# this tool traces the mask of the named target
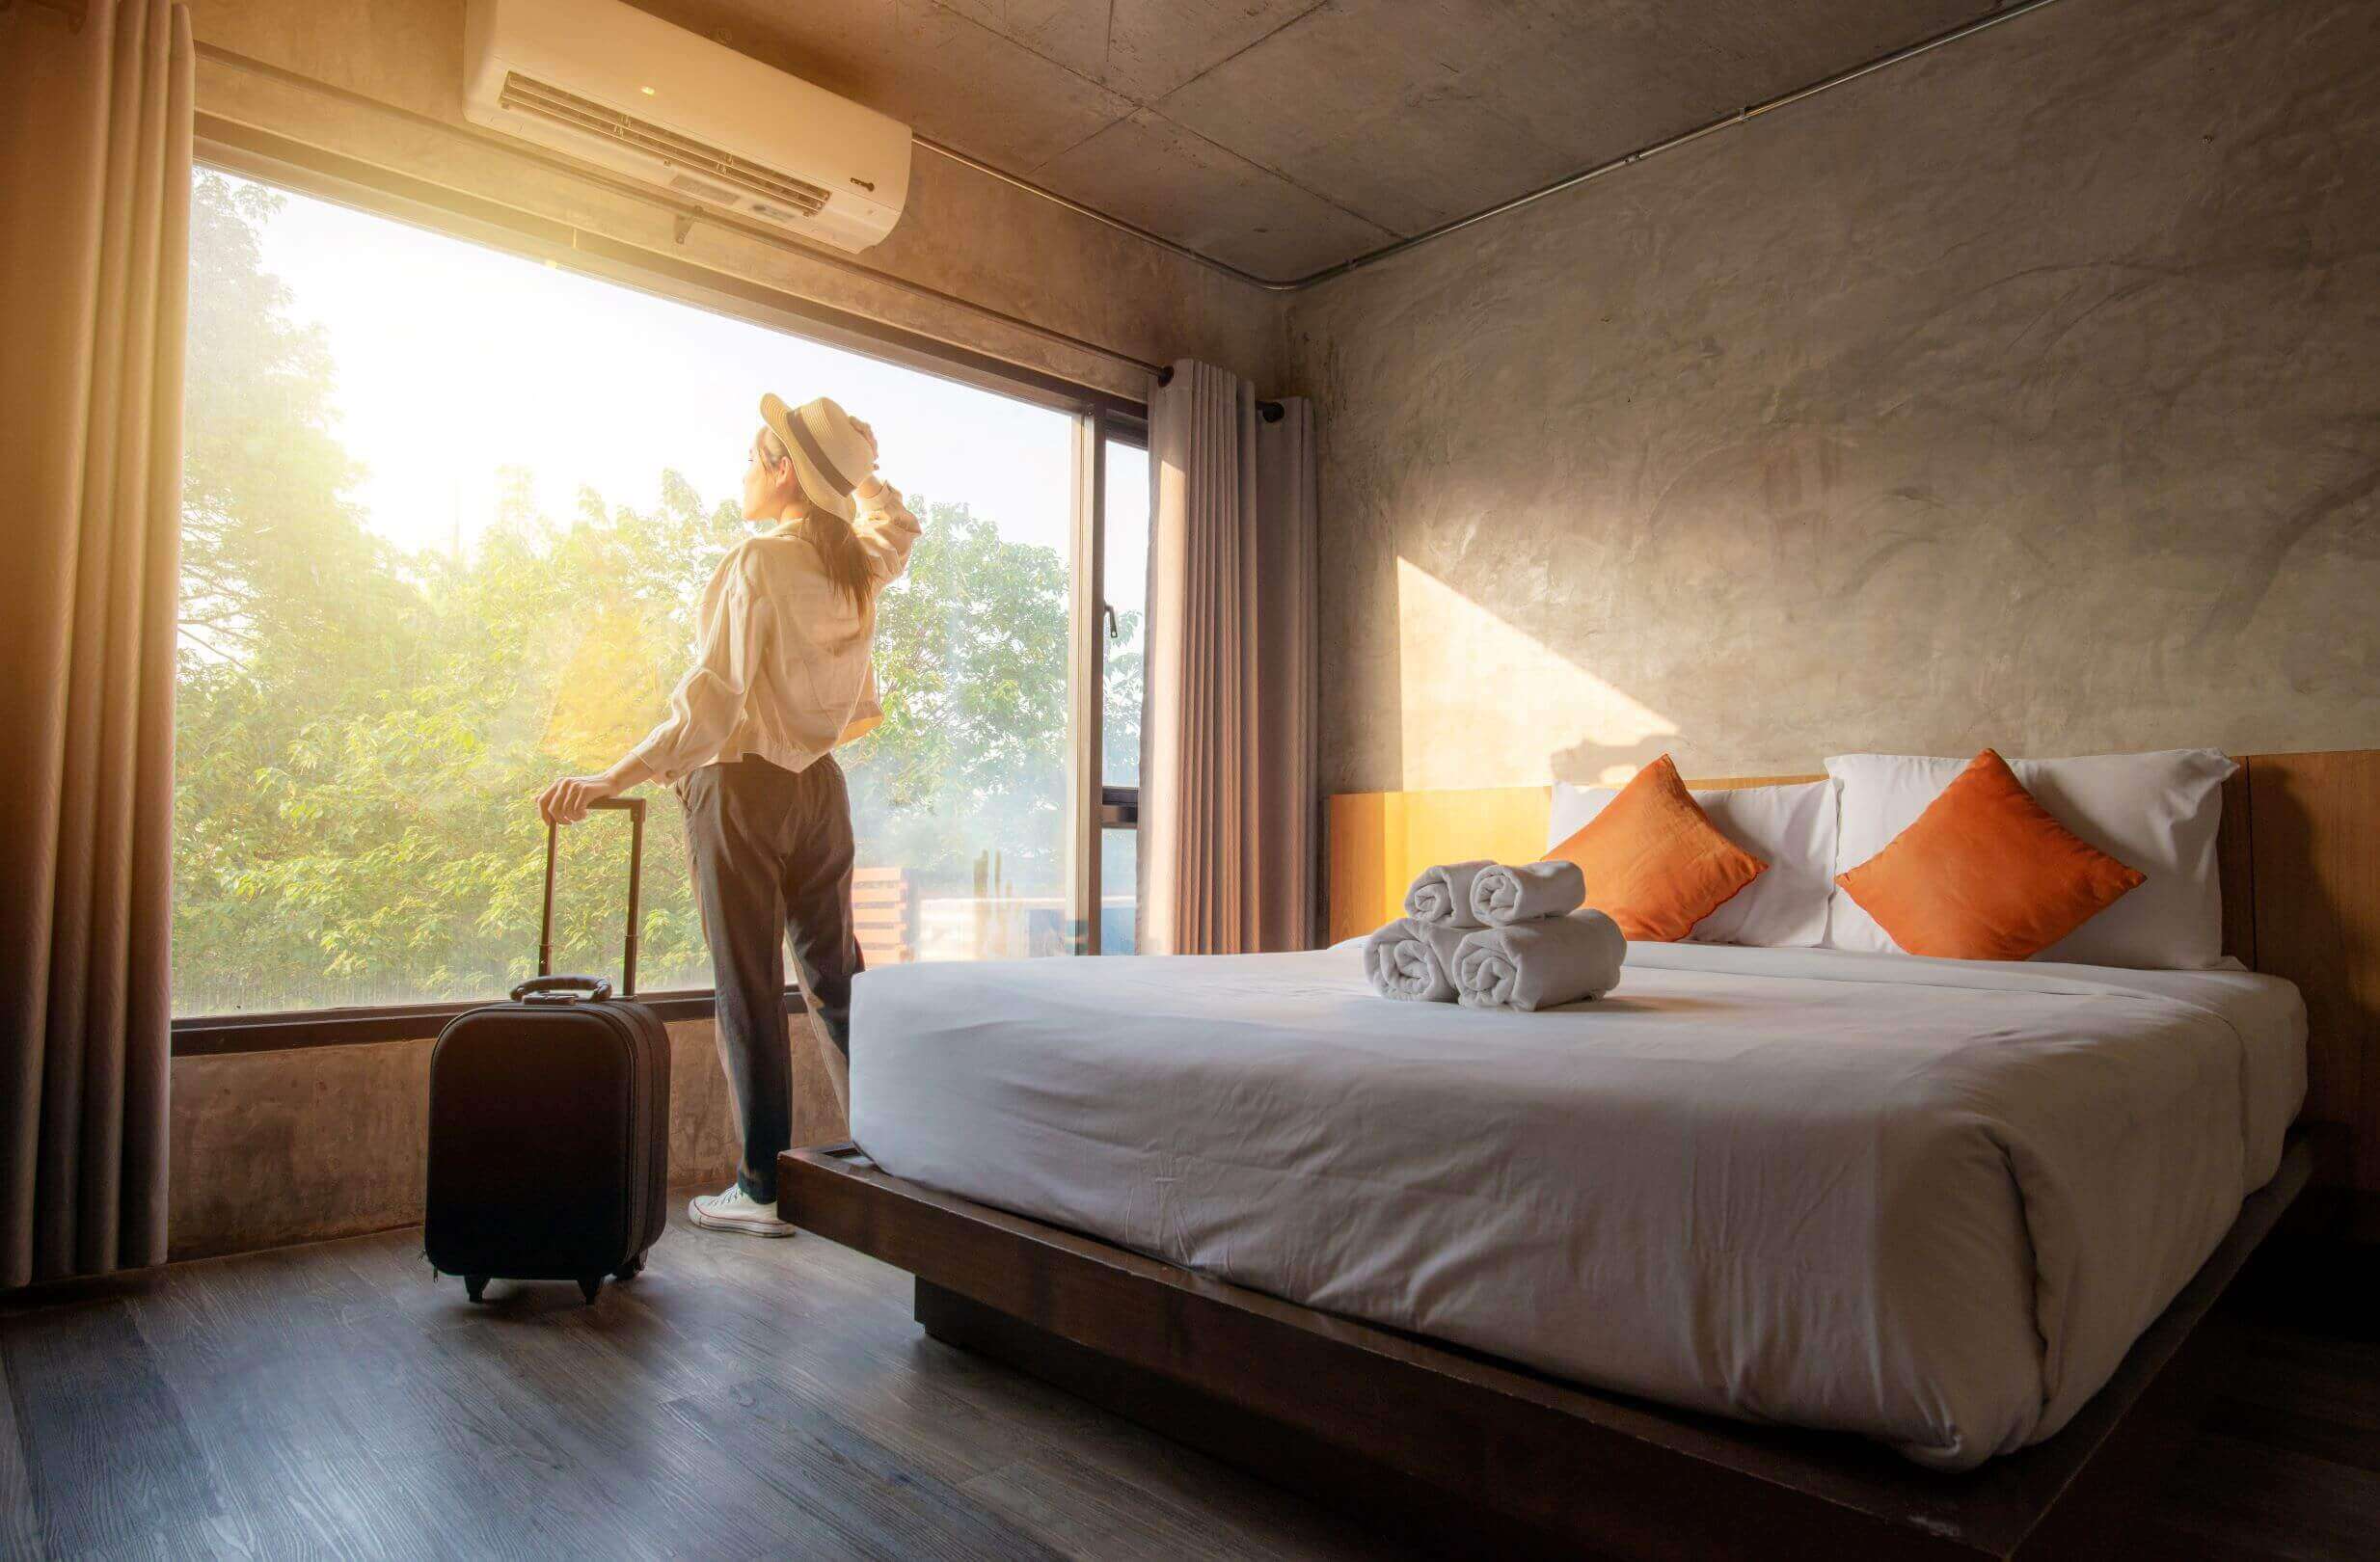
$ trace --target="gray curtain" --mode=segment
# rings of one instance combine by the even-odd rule
[[[1310,948],[1316,931],[1315,667],[1316,499],[1312,415],[1309,402],[1289,398],[1275,421],[1261,415],[1253,386],[1223,370],[1185,359],[1151,398],[1148,693],[1141,786],[1141,949],[1156,954],[1217,954]]]
[[[7,602],[0,613],[0,724],[12,746],[0,787],[0,1287],[153,1264],[165,1258],[173,712],[193,73],[188,13],[164,0],[90,0],[78,20],[24,3],[0,11],[0,509]]]

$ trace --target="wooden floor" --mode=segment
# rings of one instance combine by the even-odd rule
[[[1396,1546],[1046,1387],[923,1338],[910,1320],[908,1277],[812,1236],[770,1243],[691,1230],[679,1213],[644,1276],[584,1307],[572,1285],[491,1286],[489,1306],[470,1307],[457,1279],[431,1281],[415,1230],[179,1266],[141,1288],[0,1310],[0,1557],[394,1555],[1199,1558],[1400,1556]],[[2310,1325],[2297,1279],[2252,1273],[2222,1317],[2232,1378],[2210,1421],[2174,1476],[2165,1511],[2142,1517],[2143,1556],[2380,1556],[2380,1299],[2366,1272]]]

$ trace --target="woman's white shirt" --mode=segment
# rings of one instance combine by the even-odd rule
[[[635,749],[663,784],[673,784],[703,765],[755,756],[796,772],[882,721],[872,660],[877,595],[903,573],[922,528],[896,490],[871,480],[855,493],[859,510],[852,529],[868,558],[870,584],[866,602],[856,608],[831,582],[801,521],[783,523],[738,545],[724,557],[698,605],[695,663],[672,691],[669,713]]]

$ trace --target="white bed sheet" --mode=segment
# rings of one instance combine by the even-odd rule
[[[1722,1414],[1859,1432],[1936,1468],[1962,1468],[2053,1434],[2097,1387],[2227,1231],[2245,1195],[2271,1177],[2305,1088],[2305,1010],[2292,984],[2243,971],[2158,972],[1793,949],[1634,944],[1620,988],[1602,1002],[1529,1014],[1387,1002],[1366,991],[1358,953],[910,965],[868,972],[855,986],[852,1067],[853,1137],[889,1172],[1100,1237],[1303,1304],[1447,1339],[1582,1382]]]

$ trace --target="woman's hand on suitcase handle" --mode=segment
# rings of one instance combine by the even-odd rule
[[[537,797],[541,820],[549,824],[566,824],[581,821],[597,802],[621,794],[651,777],[651,768],[638,756],[631,754],[598,776],[564,776],[551,783]]]
[[[614,794],[604,776],[564,776],[554,781],[539,794],[538,803],[541,820],[548,824],[566,824],[578,822],[585,817],[595,803]]]

